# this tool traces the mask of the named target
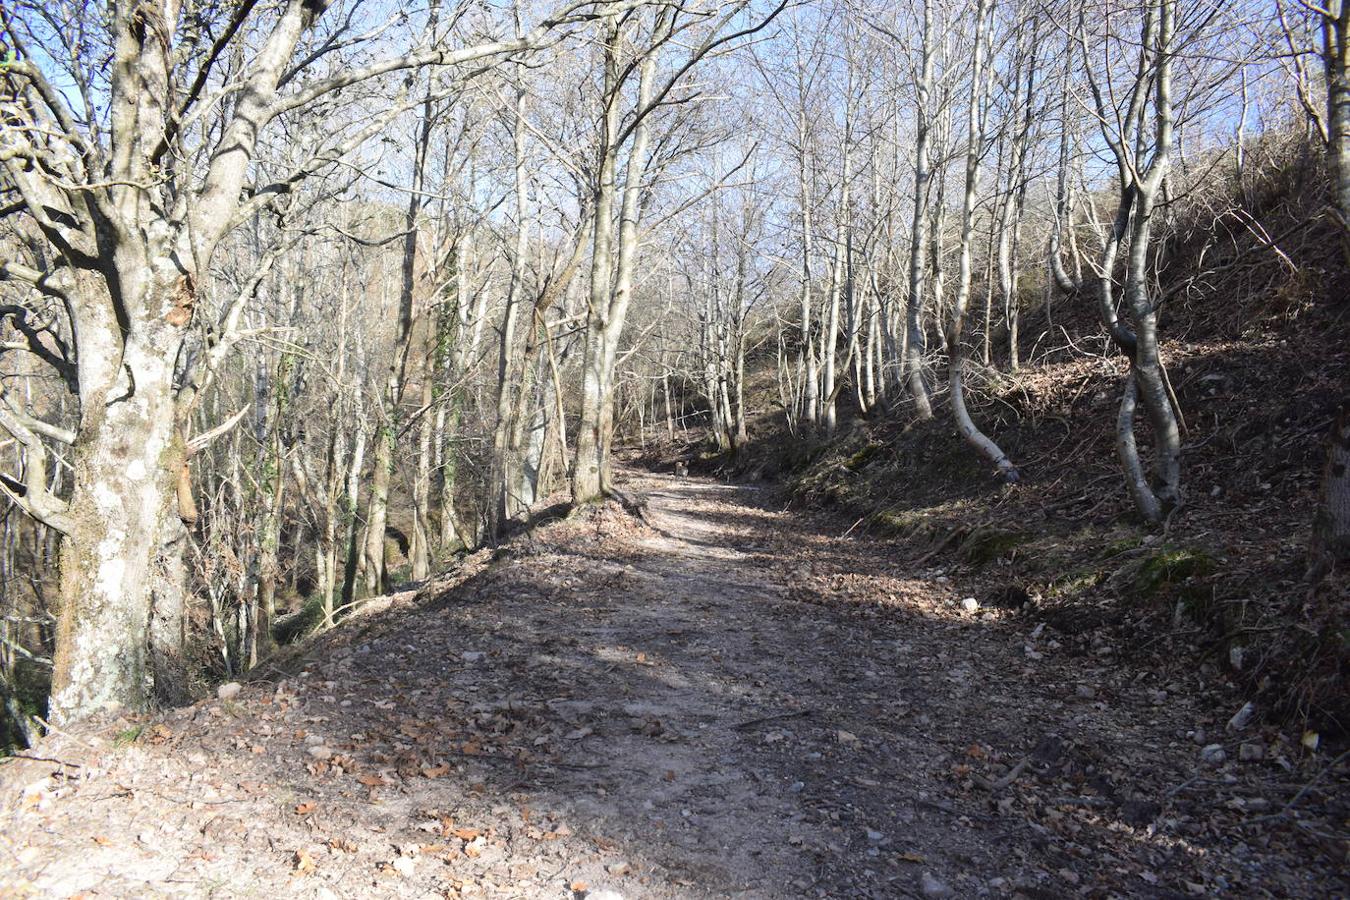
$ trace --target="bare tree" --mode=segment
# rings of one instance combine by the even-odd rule
[[[7,11],[4,37],[16,56],[0,76],[5,127],[0,139],[7,213],[26,216],[46,247],[39,260],[0,263],[4,276],[60,301],[68,312],[75,345],[37,352],[68,378],[81,412],[74,430],[43,424],[30,413],[6,409],[0,424],[29,450],[25,477],[6,479],[2,489],[26,512],[63,534],[62,609],[50,708],[57,722],[116,707],[142,708],[152,693],[182,697],[186,575],[183,560],[186,532],[178,516],[176,492],[188,444],[192,393],[179,390],[193,379],[183,352],[214,253],[228,233],[383,128],[407,105],[406,94],[334,140],[322,142],[294,169],[269,183],[252,183],[249,169],[268,125],[342,90],[426,65],[455,66],[534,47],[590,10],[590,3],[567,6],[522,36],[459,48],[425,44],[366,65],[340,66],[333,75],[308,74],[312,64],[349,45],[365,46],[373,36],[356,34],[347,18],[325,34],[316,30],[330,3],[292,0],[265,9],[244,3],[186,11],[176,2],[159,7],[121,0],[106,10],[82,6],[83,27],[92,40],[64,55],[37,8],[22,4]],[[43,437],[70,444],[77,474],[68,499],[51,493]],[[75,101],[52,77],[106,90],[106,102],[85,94]],[[64,66],[65,75],[50,76],[48,65]]]
[[[1180,433],[1159,348],[1157,329],[1157,308],[1148,266],[1153,215],[1170,161],[1173,141],[1172,62],[1177,49],[1175,41],[1176,0],[1146,0],[1138,10],[1139,30],[1137,41],[1110,32],[1110,23],[1103,23],[1103,49],[1129,47],[1135,64],[1127,79],[1109,67],[1102,73],[1090,53],[1086,13],[1079,13],[1078,34],[1100,132],[1116,163],[1118,192],[1117,213],[1096,265],[1098,312],[1118,348],[1131,360],[1117,422],[1117,450],[1137,512],[1150,522],[1158,523],[1181,502]],[[1136,445],[1134,425],[1136,410],[1141,399],[1153,433],[1153,479],[1146,476]],[[1115,295],[1116,258],[1123,244],[1128,246],[1121,294],[1130,324],[1118,317]]]

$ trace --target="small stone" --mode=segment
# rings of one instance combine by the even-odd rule
[[[854,734],[845,730],[837,730],[837,739],[840,744],[859,744],[859,738]]]
[[[1260,761],[1265,757],[1264,748],[1261,744],[1245,742],[1239,746],[1239,757],[1241,761],[1246,762]]]
[[[476,663],[482,661],[485,657],[486,653],[479,651],[466,651],[461,654],[462,660],[467,663]]]
[[[1200,752],[1200,758],[1202,762],[1208,765],[1217,767],[1223,764],[1226,760],[1226,752],[1221,744],[1209,744],[1202,748]]]
[[[1089,700],[1096,698],[1096,692],[1094,688],[1088,685],[1080,684],[1075,688],[1075,693],[1078,698]]]
[[[626,861],[623,861],[609,865],[605,868],[610,875],[617,877],[625,876],[631,872],[631,865]]]
[[[217,696],[220,701],[228,701],[232,700],[240,694],[242,687],[240,683],[236,682],[229,682],[219,686],[217,690]]]
[[[884,837],[882,832],[868,829],[867,834],[867,839],[872,842],[881,842]]]
[[[1253,718],[1255,713],[1255,704],[1249,701],[1242,706],[1227,723],[1227,729],[1231,731],[1239,731],[1247,727]]]
[[[624,895],[617,891],[610,889],[603,889],[599,890],[593,890],[586,893],[587,900],[625,900]]]
[[[973,613],[979,610],[980,605],[977,599],[973,597],[966,597],[961,600],[961,607],[967,612]]]
[[[315,759],[320,760],[328,760],[333,756],[333,752],[330,748],[323,744],[315,744],[308,747],[308,754]]]
[[[921,874],[920,885],[920,894],[926,898],[946,898],[954,896],[952,889],[927,871]]]
[[[414,858],[405,856],[400,856],[392,861],[391,866],[395,872],[404,877],[411,877],[415,871],[416,867],[416,862]]]

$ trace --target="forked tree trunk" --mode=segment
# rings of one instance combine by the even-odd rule
[[[591,299],[586,356],[583,368],[582,408],[572,486],[573,503],[588,502],[610,491],[610,458],[615,422],[615,376],[619,345],[633,293],[644,177],[647,171],[650,136],[648,117],[652,107],[657,61],[653,52],[644,56],[638,66],[637,117],[627,160],[619,218],[618,257],[610,292],[609,266],[612,259],[613,233],[612,212],[618,149],[614,141],[619,132],[619,63],[617,55],[620,30],[617,20],[611,20],[607,40],[606,81],[606,117],[600,183],[595,210]]]

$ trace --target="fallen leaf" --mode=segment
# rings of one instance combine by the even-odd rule
[[[313,873],[317,868],[317,863],[307,849],[303,848],[295,851],[293,858],[294,868],[295,873],[302,875],[307,875]]]
[[[101,835],[97,835],[93,837],[93,841],[100,846],[110,846],[112,842],[109,838]]]
[[[571,883],[570,888],[575,893],[582,893],[588,891],[588,885],[585,881],[576,880]]]
[[[421,774],[428,779],[434,779],[442,777],[451,771],[449,764],[431,767],[425,767],[421,770]]]
[[[310,800],[297,805],[294,810],[297,815],[306,816],[314,812],[318,805]]]
[[[383,777],[377,774],[367,773],[356,775],[356,780],[363,785],[370,787],[384,786],[388,783]]]
[[[478,829],[465,827],[461,827],[456,829],[452,832],[454,836],[464,841],[469,842],[478,838],[482,832]]]

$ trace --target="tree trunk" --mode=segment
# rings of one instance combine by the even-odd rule
[[[582,504],[598,498],[604,493],[603,473],[602,420],[607,388],[605,373],[605,335],[611,298],[613,215],[618,147],[614,146],[619,126],[618,57],[619,26],[615,18],[606,22],[605,106],[601,139],[601,156],[595,196],[589,305],[582,379],[581,409],[571,487],[573,503]]]
[[[376,431],[370,496],[367,508],[365,540],[365,596],[381,595],[386,586],[386,564],[385,555],[388,503],[395,448],[395,434],[393,424],[385,423]]]
[[[500,333],[496,413],[491,464],[493,493],[489,527],[490,537],[495,537],[503,524],[528,508],[515,494],[518,484],[518,463],[512,446],[518,396],[524,397],[523,366],[518,363],[516,328],[523,295],[529,245],[529,185],[525,113],[525,90],[519,83],[516,88],[515,116],[513,125],[514,171],[516,202],[516,237],[511,262],[511,271]]]
[[[185,463],[185,447],[175,428],[172,357],[156,344],[171,335],[132,335],[122,360],[133,381],[121,379],[98,403],[88,405],[73,455],[75,486],[69,505],[70,530],[61,551],[61,594],[50,708],[52,722],[59,724],[104,710],[142,710],[152,697],[171,703],[187,699],[187,682],[183,646],[187,598],[186,569],[183,562],[187,533],[178,515],[176,492],[179,472]]]
[[[1333,193],[1342,230],[1343,244],[1346,260],[1350,264],[1350,0],[1329,0],[1323,14],[1323,57],[1327,94],[1327,111],[1328,149],[1334,177]]]
[[[1328,438],[1327,456],[1317,509],[1314,517],[1309,556],[1309,580],[1316,581],[1332,568],[1350,558],[1350,401],[1345,401],[1339,408]]]
[[[919,418],[923,420],[932,418],[932,408],[923,371],[923,360],[925,344],[921,321],[925,278],[925,258],[928,240],[928,195],[931,176],[929,155],[930,133],[929,107],[933,76],[934,41],[932,31],[932,0],[923,0],[922,63],[916,88],[915,128],[916,134],[914,203],[910,251],[910,281],[906,312],[906,332],[905,362],[909,390]]]
[[[963,371],[966,356],[963,338],[964,319],[971,291],[974,214],[978,184],[979,160],[984,138],[986,32],[992,0],[979,0],[976,16],[974,61],[971,77],[968,135],[959,255],[958,284],[948,336],[950,402],[958,429],[966,441],[995,466],[1008,483],[1016,483],[1019,477],[1016,469],[1003,451],[975,425],[965,405]]]

